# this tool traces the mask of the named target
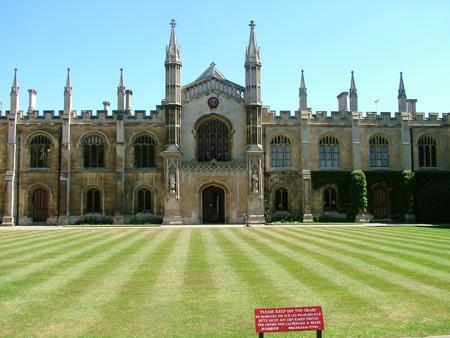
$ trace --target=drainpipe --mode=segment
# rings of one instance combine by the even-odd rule
[[[414,152],[413,135],[413,128],[411,127],[409,128],[410,138],[410,142],[411,164],[411,171],[414,172]]]

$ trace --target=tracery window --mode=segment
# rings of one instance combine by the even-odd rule
[[[287,211],[288,209],[288,191],[284,188],[280,188],[275,191],[275,202],[274,209],[277,211]]]
[[[203,122],[198,126],[197,133],[198,161],[209,161],[213,160],[220,161],[230,161],[230,131],[226,124],[218,119],[211,118]]]
[[[419,166],[423,168],[433,168],[437,166],[436,151],[436,141],[433,137],[429,136],[423,136],[419,138],[418,143]]]
[[[101,213],[102,208],[101,207],[101,195],[100,191],[94,188],[90,188],[86,193],[86,213]]]
[[[38,135],[32,139],[30,146],[30,167],[35,168],[50,168],[50,149],[51,143],[50,139],[46,136],[42,135]]]
[[[319,142],[320,148],[319,152],[320,168],[339,168],[339,143],[337,139],[333,136],[328,135],[321,138]]]
[[[387,139],[381,135],[377,135],[370,139],[370,167],[389,167],[389,145]]]
[[[337,192],[335,188],[333,187],[328,187],[323,190],[323,210],[326,211],[336,211],[337,209]]]
[[[271,142],[271,163],[272,167],[291,167],[291,149],[290,140],[286,136],[282,135],[278,135],[273,138]]]
[[[92,135],[84,139],[84,168],[104,168],[104,141],[102,137],[98,135]]]
[[[151,136],[147,135],[141,135],[135,139],[134,144],[134,166],[137,168],[146,168],[155,167],[155,141]]]
[[[147,213],[151,213],[152,211],[152,207],[151,192],[150,190],[146,188],[142,188],[137,191],[136,202],[136,213],[141,213],[139,212]]]

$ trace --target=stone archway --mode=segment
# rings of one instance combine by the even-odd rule
[[[225,223],[225,191],[221,187],[217,186],[209,186],[202,191],[202,223],[204,224]]]

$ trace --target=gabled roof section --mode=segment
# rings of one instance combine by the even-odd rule
[[[239,100],[243,100],[245,88],[244,87],[226,79],[224,75],[217,69],[214,61],[195,81],[182,87],[182,97],[184,101],[188,101],[193,98],[201,96],[206,92],[217,91]]]
[[[216,65],[213,61],[208,68],[194,81],[196,82],[209,77],[215,77],[219,79],[226,80],[226,79],[222,73],[215,67]]]

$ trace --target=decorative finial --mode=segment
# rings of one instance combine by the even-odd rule
[[[16,68],[14,68],[14,70],[16,73],[18,69]]]
[[[252,31],[256,25],[255,26],[255,21],[253,20],[251,20],[249,25],[251,29]]]
[[[213,67],[216,65],[214,62],[211,62],[210,66]]]
[[[351,72],[352,76],[354,73],[353,69]]]
[[[123,68],[120,68],[121,74],[123,72]]]
[[[401,77],[403,73],[404,72],[400,72]]]
[[[170,23],[171,27],[174,28],[175,28],[176,24],[176,20],[174,19],[172,19]]]
[[[301,71],[302,75],[304,72],[304,70],[302,68]]]
[[[67,72],[69,73],[70,72],[70,68],[67,68]]]

